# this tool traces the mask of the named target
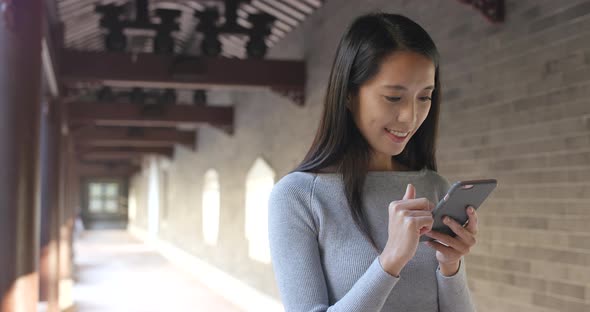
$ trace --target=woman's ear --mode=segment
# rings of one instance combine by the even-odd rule
[[[354,109],[353,97],[349,94],[348,96],[347,94],[346,101],[346,107],[352,112],[354,112],[353,107]]]

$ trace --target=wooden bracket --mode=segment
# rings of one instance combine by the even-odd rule
[[[473,6],[476,9],[482,13],[486,19],[492,23],[499,23],[504,21],[505,5],[504,0],[457,0],[461,3]]]

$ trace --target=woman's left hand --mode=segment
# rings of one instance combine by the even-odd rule
[[[424,234],[438,241],[427,241],[427,245],[437,250],[436,255],[442,275],[449,276],[456,274],[459,268],[461,258],[469,253],[471,248],[476,244],[476,237],[478,230],[478,219],[474,207],[467,207],[468,222],[465,227],[446,215],[442,221],[458,236],[454,237],[435,231],[431,231]]]

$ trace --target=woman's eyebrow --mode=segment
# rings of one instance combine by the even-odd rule
[[[402,90],[404,91],[408,90],[405,86],[399,85],[384,85],[383,87],[390,89],[398,90]],[[423,89],[426,90],[433,90],[434,88],[434,86],[432,85],[425,88]]]

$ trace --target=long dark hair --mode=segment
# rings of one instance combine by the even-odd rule
[[[329,166],[336,166],[336,172],[341,174],[345,185],[345,192],[353,219],[356,225],[377,250],[376,244],[370,234],[367,219],[362,207],[362,193],[371,155],[371,148],[354,122],[354,118],[347,106],[347,98],[358,94],[359,88],[377,74],[381,63],[385,57],[396,51],[410,51],[419,53],[431,59],[435,66],[435,88],[432,94],[431,108],[426,119],[408,143],[403,152],[391,158],[399,163],[414,170],[428,169],[436,171],[435,149],[440,100],[439,55],[433,40],[421,26],[404,16],[377,12],[361,16],[352,22],[340,41],[332,67],[321,119],[315,138],[303,161],[292,171],[316,172]]]

